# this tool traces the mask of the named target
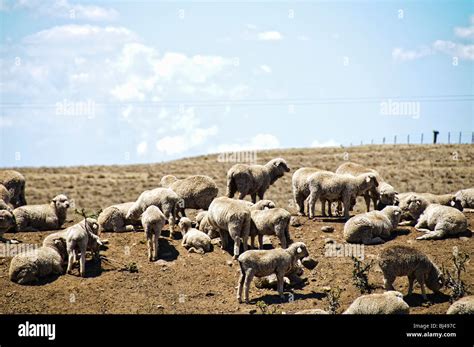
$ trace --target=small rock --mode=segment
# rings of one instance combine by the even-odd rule
[[[9,292],[8,291],[5,295],[7,296],[5,297],[12,297],[13,295],[13,293]]]
[[[470,240],[470,238],[468,237],[460,237],[460,241],[461,240],[465,242]]]
[[[321,229],[321,231],[327,233],[331,233],[335,231],[335,228],[331,226],[323,226]]]
[[[290,221],[290,225],[294,227],[298,227],[302,225],[302,223],[300,219],[296,217],[291,217]]]
[[[325,238],[324,240],[325,244],[327,244],[331,243],[331,244],[335,243],[335,240],[331,238]]]
[[[157,305],[156,308],[159,309],[164,309],[164,306],[162,305]]]

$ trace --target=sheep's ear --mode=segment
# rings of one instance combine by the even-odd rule
[[[400,211],[395,211],[395,215],[398,216],[400,213]]]
[[[416,204],[419,205],[421,205],[421,201],[420,200],[416,200]]]
[[[94,223],[93,222],[92,228],[93,230],[97,230],[98,228],[98,224]]]
[[[298,247],[297,249],[297,253],[299,254],[303,252],[301,248],[302,247]]]
[[[369,183],[370,183],[371,179],[371,177],[369,176],[367,177],[366,178],[366,182]]]

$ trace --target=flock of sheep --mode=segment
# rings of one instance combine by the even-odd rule
[[[254,277],[275,281],[279,295],[283,297],[284,283],[292,276],[302,275],[304,268],[314,269],[318,262],[311,258],[305,243],[291,241],[289,227],[293,219],[289,211],[275,206],[274,202],[263,199],[267,189],[291,170],[284,159],[276,158],[263,165],[236,164],[227,172],[227,194],[218,198],[218,188],[211,177],[198,175],[182,179],[169,175],[162,178],[161,187],[145,191],[134,201],[106,207],[96,219],[87,218],[69,228],[50,234],[44,239],[42,247],[18,254],[11,260],[9,275],[11,280],[20,284],[27,284],[52,274],[63,274],[65,263],[69,274],[79,257],[80,276],[85,276],[85,257],[88,250],[98,258],[100,246],[107,241],[100,238],[101,232],[125,232],[143,228],[146,236],[149,261],[159,259],[159,240],[162,229],[168,222],[172,235],[181,232],[183,246],[189,251],[203,254],[213,250],[213,239],[220,238],[221,248],[228,249],[230,237],[233,242],[233,259],[238,261],[241,273],[237,287],[237,300],[249,303],[249,290]],[[321,201],[322,216],[337,214],[345,218],[344,239],[349,243],[371,245],[384,243],[390,239],[398,225],[415,225],[416,230],[425,232],[418,240],[436,240],[448,237],[455,237],[470,233],[466,217],[461,211],[474,208],[474,188],[444,195],[422,194],[412,192],[400,194],[376,171],[347,161],[334,172],[313,168],[300,168],[292,176],[293,199],[297,206],[299,215],[314,218],[316,201]],[[420,285],[425,300],[426,296],[425,286],[437,293],[442,288],[444,279],[440,270],[427,256],[415,248],[402,246],[387,246],[379,256],[379,265],[383,273],[386,293],[365,295],[355,300],[345,313],[377,314],[408,313],[409,309],[401,293],[394,291],[393,284],[396,277],[407,276],[411,295],[415,279]],[[10,231],[58,230],[63,226],[70,203],[64,194],[56,195],[48,205],[27,205],[25,197],[25,178],[15,170],[0,170],[0,242],[16,243],[20,241],[4,239],[4,233]],[[474,296],[460,300],[450,308],[449,313],[474,313]],[[349,218],[359,195],[365,198],[367,213]],[[276,235],[282,248],[263,250],[264,235]],[[194,221],[186,217],[186,209],[199,210]],[[301,313],[324,313],[319,310]],[[248,194],[252,202],[243,200]],[[254,244],[257,237],[259,248]],[[374,210],[370,211],[372,202]]]

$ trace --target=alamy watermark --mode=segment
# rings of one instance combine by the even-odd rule
[[[95,118],[95,102],[89,99],[82,101],[74,101],[63,99],[63,100],[55,104],[56,111],[56,115],[69,116],[85,116],[90,119]]]
[[[325,257],[350,257],[348,258],[354,257],[358,258],[363,261],[365,257],[365,250],[363,244],[340,244],[335,242],[333,243],[329,243],[325,245]]]
[[[380,103],[380,114],[388,116],[409,116],[415,119],[419,119],[421,115],[421,107],[420,102],[414,101],[394,101],[391,99],[386,100]]]
[[[34,250],[35,249],[39,248],[39,245],[22,243],[18,244],[4,243],[0,243],[0,258],[4,258],[13,257],[17,255],[18,254]]]
[[[231,152],[223,152],[217,155],[217,161],[221,163],[249,163],[253,164],[257,163],[257,151],[235,151]]]

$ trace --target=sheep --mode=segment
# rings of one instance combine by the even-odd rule
[[[134,203],[135,202],[128,202],[119,204],[107,207],[102,211],[98,217],[99,229],[99,234],[102,232],[118,232],[133,231],[138,223],[136,221],[126,218],[128,212]]]
[[[474,314],[474,296],[467,296],[453,303],[449,308],[447,312],[448,315],[461,314]]]
[[[371,294],[358,297],[343,314],[347,314],[356,315],[354,314],[368,315],[383,314],[381,315],[398,314],[409,314],[409,306],[403,299],[403,295],[396,291],[389,291],[382,294]]]
[[[198,253],[203,254],[207,252],[211,252],[212,250],[211,238],[205,233],[192,227],[190,218],[182,217],[179,223],[179,226],[183,234],[182,246],[190,252]]]
[[[409,281],[408,295],[411,295],[413,291],[413,285],[415,280],[420,284],[423,297],[426,301],[427,298],[425,289],[425,285],[435,293],[439,293],[444,283],[444,278],[439,268],[423,253],[415,248],[404,246],[390,246],[381,251],[379,258],[379,266],[383,273],[385,290],[394,290],[393,283],[397,277],[407,276]]]
[[[399,194],[399,207],[406,208],[408,202],[413,195],[416,195],[422,197],[432,204],[436,204],[453,207],[459,210],[459,211],[463,211],[462,201],[454,194],[447,194],[437,195],[430,193],[424,193],[409,192],[405,193]]]
[[[10,194],[10,202],[14,208],[26,205],[27,204],[25,196],[25,187],[26,183],[24,176],[20,173],[16,171],[12,170],[0,170],[0,184],[4,186],[8,190]]]
[[[309,205],[309,218],[314,218],[315,206],[317,200],[321,198],[323,215],[325,217],[325,200],[334,201],[342,200],[344,207],[344,215],[345,219],[349,219],[349,213],[351,206],[351,201],[357,196],[378,186],[378,182],[375,175],[372,173],[362,174],[357,176],[337,174],[326,172],[319,172],[312,175],[308,178],[310,190]]]
[[[330,313],[324,310],[320,309],[307,309],[309,310],[304,310],[295,312],[294,314],[297,315],[329,315]]]
[[[407,204],[406,210],[413,220],[417,220],[418,221],[414,228],[418,231],[426,232],[423,236],[418,237],[417,240],[437,240],[445,238],[458,236],[468,231],[468,222],[466,216],[458,210],[452,207],[444,206],[437,204],[430,204],[427,200],[420,196],[416,195],[412,195]]]
[[[455,195],[456,199],[460,202],[463,208],[472,209],[474,208],[474,188],[471,188],[467,189],[458,191]]]
[[[256,210],[252,209],[251,214],[251,218],[250,235],[252,248],[255,248],[255,237],[258,236],[259,248],[263,250],[263,235],[275,235],[279,238],[282,248],[286,248],[291,242],[289,231],[289,225],[291,217],[290,213],[284,209],[280,208],[271,208],[273,209]]]
[[[165,215],[161,212],[159,208],[154,205],[150,205],[142,214],[141,219],[147,242],[148,253],[148,257],[149,261],[158,260],[159,244],[159,238],[161,234],[162,229],[166,223],[166,219]]]
[[[239,192],[239,199],[242,200],[249,194],[253,203],[256,202],[257,195],[262,200],[267,189],[287,172],[291,171],[284,159],[280,158],[276,158],[263,165],[257,165],[237,164],[230,168],[227,174],[227,197],[233,198],[236,192]]]
[[[348,174],[353,176],[357,176],[361,174],[365,174],[369,173],[374,174],[379,185],[359,194],[364,196],[368,213],[370,209],[371,198],[375,209],[380,210],[389,205],[396,205],[398,202],[397,193],[394,188],[394,187],[387,183],[377,171],[352,162],[348,162],[339,166],[339,167],[336,171],[337,174]]]
[[[240,255],[238,259],[241,273],[238,284],[237,298],[239,303],[242,303],[242,291],[244,291],[244,299],[247,304],[249,301],[249,293],[250,285],[254,276],[259,277],[264,277],[275,273],[277,277],[277,287],[280,298],[284,298],[283,294],[284,276],[290,273],[298,266],[298,261],[310,255],[305,244],[301,242],[295,242],[286,249],[258,250],[250,250]]]
[[[213,179],[207,176],[199,175],[191,176],[182,180],[178,180],[175,176],[168,175],[161,178],[161,186],[173,190],[184,202],[184,206],[180,206],[179,210],[182,216],[185,217],[185,209],[200,209],[207,210],[211,202],[218,195],[218,189],[216,184]]]
[[[67,214],[67,210],[70,206],[70,205],[67,195],[61,194],[53,198],[50,204],[36,205],[27,205],[16,208],[13,212],[16,222],[16,230],[20,231],[55,230],[60,229],[66,219]]]
[[[11,199],[11,195],[7,188],[2,184],[0,184],[0,202],[2,202],[9,208],[13,207],[14,206],[10,204]]]
[[[127,219],[138,220],[147,207],[154,205],[159,208],[168,220],[172,234],[175,232],[176,216],[177,210],[182,203],[182,199],[172,190],[168,188],[156,188],[152,190],[147,190],[142,193],[131,207],[126,216]]]
[[[68,260],[67,273],[71,275],[73,266],[79,253],[80,253],[80,273],[81,277],[85,277],[85,258],[87,249],[91,249],[94,253],[94,257],[97,258],[99,254],[99,247],[103,245],[103,243],[97,235],[99,227],[98,222],[92,218],[88,218],[72,226],[67,229],[65,238],[66,240],[66,248],[68,256]]]
[[[10,210],[4,209],[6,210],[0,210],[0,242],[13,243],[18,243],[18,241],[14,240],[8,240],[3,237],[4,233],[13,228],[14,229],[16,225],[15,223],[15,219],[13,214]]]
[[[387,206],[381,211],[373,211],[358,215],[352,218],[346,222],[343,233],[346,241],[350,243],[361,243],[367,245],[372,245],[384,243],[386,239],[390,238],[391,234],[397,227],[401,217],[402,212],[400,208],[396,206]]]

